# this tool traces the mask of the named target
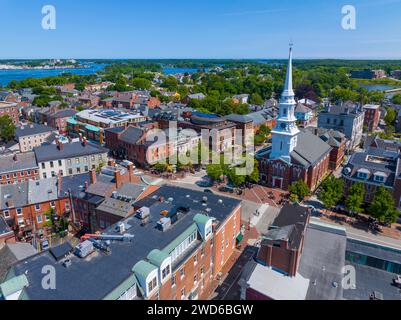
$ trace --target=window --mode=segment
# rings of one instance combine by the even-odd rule
[[[41,165],[42,169],[45,169],[45,163],[42,163]]]
[[[167,266],[167,267],[162,270],[162,279],[165,279],[170,273],[170,265]]]
[[[79,166],[76,170],[78,174],[81,173],[81,168]]]
[[[134,285],[122,294],[118,299],[119,300],[133,300],[136,296],[137,294],[136,289],[136,285]]]
[[[87,163],[88,162],[88,158],[86,157],[83,158],[84,163]]]
[[[56,205],[55,201],[51,201],[51,207],[54,208],[56,207]]]
[[[194,285],[196,286],[198,281],[198,277],[196,273],[194,276]]]
[[[54,162],[52,161],[50,161],[50,167],[53,168],[54,168]]]
[[[151,292],[156,288],[157,284],[157,279],[156,277],[148,283],[148,292]]]
[[[80,159],[78,158],[75,159],[76,164],[79,164],[80,163]]]
[[[330,124],[330,118],[327,119],[327,124]]]
[[[61,166],[62,166],[62,161],[60,160],[58,160],[58,165]]]
[[[42,217],[43,216],[39,215],[37,217],[37,223],[42,223]]]
[[[43,174],[43,178],[46,179],[47,177],[47,175],[45,171]]]
[[[85,172],[88,172],[89,170],[89,168],[86,164],[85,168]]]
[[[18,208],[16,209],[17,213],[18,216],[22,215],[22,209],[20,208]]]
[[[198,257],[197,253],[194,257],[194,265],[196,265],[198,261]]]
[[[20,226],[24,225],[24,219],[23,218],[19,218],[18,221],[18,225]]]
[[[203,246],[201,249],[201,257],[203,257],[205,253],[205,249]]]
[[[375,175],[374,178],[374,180],[377,182],[381,182],[379,183],[384,182],[384,178],[385,180],[384,176],[379,175]]]
[[[5,218],[9,218],[10,216],[10,214],[8,210],[4,210],[3,213]]]
[[[72,164],[72,160],[70,159],[68,159],[68,165],[71,165]]]
[[[358,172],[358,178],[363,179],[367,179],[367,173],[363,172]]]
[[[180,270],[180,276],[182,279],[185,275],[185,270],[186,269],[182,268]]]
[[[173,275],[171,281],[171,285],[173,288],[176,284],[176,277],[177,276]]]
[[[185,288],[182,288],[181,291],[181,298],[184,299],[185,297]]]
[[[71,175],[73,174],[73,171],[70,167],[68,171],[70,176]]]
[[[204,273],[204,268],[203,265],[200,269],[201,277]]]
[[[35,204],[35,209],[36,211],[40,211],[41,207],[40,204]]]

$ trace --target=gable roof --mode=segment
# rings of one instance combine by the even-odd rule
[[[291,157],[297,162],[305,167],[313,165],[331,151],[331,146],[322,140],[318,137],[310,133],[311,132],[302,131],[298,134],[297,145],[291,153]]]

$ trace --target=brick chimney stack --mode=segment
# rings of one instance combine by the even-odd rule
[[[90,172],[90,183],[92,184],[96,183],[97,179],[97,176],[95,168],[94,170],[93,168]]]
[[[111,167],[115,167],[115,160],[114,159],[110,159],[108,162],[108,165]]]
[[[17,154],[14,154],[13,157],[13,161],[16,161],[14,162],[18,161],[18,159]]]
[[[115,178],[116,189],[119,189],[122,185],[123,184],[122,180],[121,171],[117,169],[116,168],[115,174],[114,172]]]
[[[63,177],[61,171],[62,170],[60,170],[57,176],[58,181],[57,182],[58,192],[60,193],[62,189],[62,181]]]

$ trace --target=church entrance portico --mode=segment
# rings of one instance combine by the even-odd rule
[[[278,177],[273,177],[273,187],[275,188],[282,189],[283,179]]]

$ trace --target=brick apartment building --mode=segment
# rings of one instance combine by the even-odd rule
[[[329,170],[336,170],[340,166],[344,159],[346,147],[347,140],[344,134],[336,130],[320,128],[313,127],[309,127],[304,130],[307,130],[318,137],[329,145],[333,149],[330,151],[329,162]]]
[[[15,126],[19,124],[19,115],[18,104],[13,102],[10,102],[0,101],[0,117],[3,116],[8,115],[12,120]]]
[[[81,258],[72,254],[73,248],[66,246],[60,248],[63,252],[56,257],[47,251],[27,259],[22,263],[15,263],[10,270],[7,279],[16,279],[18,286],[7,292],[5,299],[14,296],[37,300],[57,299],[66,300],[74,299],[90,300],[94,299],[121,300],[144,299],[149,300],[164,299],[193,300],[201,298],[206,299],[212,290],[212,282],[232,255],[241,229],[240,220],[241,201],[234,199],[210,194],[206,198],[203,192],[170,186],[163,186],[135,204],[135,209],[139,208],[136,216],[131,216],[106,230],[103,235],[112,239],[107,244],[99,238],[99,248],[87,257]],[[41,288],[41,275],[31,271],[44,265],[54,265],[57,269],[57,291],[50,292]],[[61,263],[67,264],[67,260],[69,267],[62,267]]]
[[[381,113],[380,109],[380,105],[375,105],[367,104],[362,107],[363,110],[365,114],[364,117],[364,125],[370,133],[371,132],[377,130],[379,124]]]
[[[44,227],[44,224],[50,220],[47,214],[52,207],[57,215],[62,216],[70,213],[70,201],[68,196],[59,197],[59,185],[58,178],[51,178],[41,180],[31,181],[8,185],[0,185],[0,213],[13,228],[18,238],[21,239]]]
[[[35,180],[39,179],[39,168],[36,161],[35,154],[32,152],[25,152],[27,153],[15,154],[9,154],[0,156],[0,184],[11,184],[18,183],[31,180]]]

